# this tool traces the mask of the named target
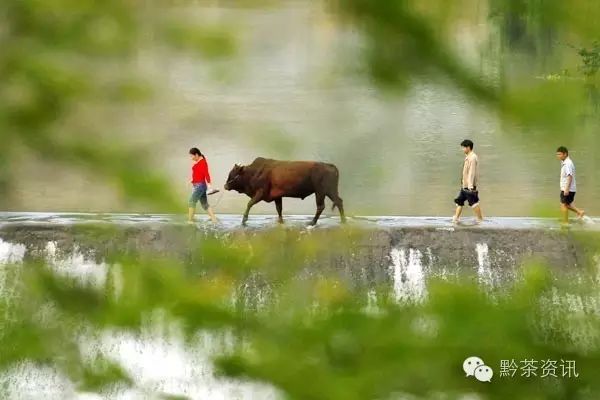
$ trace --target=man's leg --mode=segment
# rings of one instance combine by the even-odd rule
[[[456,207],[455,213],[452,219],[453,224],[454,223],[458,223],[459,220],[462,213],[463,208],[464,204],[467,199],[465,194],[463,190],[460,190],[458,197],[454,200]]]
[[[189,222],[193,222],[194,221],[195,207],[191,207],[191,205],[188,209],[188,220]]]
[[[573,204],[570,204],[566,205],[568,209],[569,210],[576,213],[579,218],[583,218],[585,214],[584,210],[583,210],[576,208]]]
[[[562,223],[568,224],[567,223],[569,222],[568,215],[569,208],[566,204],[562,203],[561,202],[561,207]]]
[[[453,223],[458,223],[459,220],[462,213],[463,206],[457,205],[456,209],[455,214],[452,219]]]
[[[482,212],[481,208],[479,204],[476,204],[472,207],[474,214],[475,212],[478,223],[481,223],[483,220]]]

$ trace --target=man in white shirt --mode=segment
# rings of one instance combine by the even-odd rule
[[[569,156],[568,150],[566,147],[562,146],[557,149],[556,156],[561,161],[560,184],[560,196],[562,219],[563,223],[568,223],[568,211],[570,210],[576,213],[579,219],[583,218],[585,214],[584,211],[577,208],[573,205],[574,200],[577,189],[576,182],[576,173],[575,166],[572,160]]]

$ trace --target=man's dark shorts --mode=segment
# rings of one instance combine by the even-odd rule
[[[569,195],[565,196],[563,191],[561,191],[560,194],[560,200],[561,204],[571,205],[574,201],[574,200],[576,193],[574,192],[570,192]]]
[[[469,205],[472,207],[477,206],[480,200],[478,195],[478,191],[476,190],[461,189],[461,190],[457,198],[454,200],[456,205],[463,207],[466,201]]]

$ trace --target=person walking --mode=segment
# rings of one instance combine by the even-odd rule
[[[455,200],[456,208],[455,214],[453,218],[453,223],[457,224],[460,219],[465,202],[468,202],[469,206],[473,209],[477,219],[477,223],[480,224],[483,220],[478,193],[479,169],[479,164],[478,157],[473,150],[475,144],[470,140],[466,139],[461,144],[462,151],[464,152],[465,156],[462,172],[461,189],[458,196]]]
[[[584,211],[577,208],[573,205],[577,189],[576,178],[576,171],[574,163],[570,157],[568,149],[561,145],[556,152],[556,157],[561,161],[560,180],[560,204],[563,223],[568,224],[569,220],[568,213],[571,211],[576,213],[579,219],[583,219],[585,215]]]
[[[194,147],[189,150],[190,159],[194,162],[192,169],[192,177],[191,181],[193,188],[189,201],[188,218],[188,223],[193,223],[196,207],[196,203],[199,201],[203,209],[206,210],[212,222],[217,224],[217,219],[212,209],[208,203],[207,191],[211,188],[211,179],[208,164],[205,157],[198,148]]]

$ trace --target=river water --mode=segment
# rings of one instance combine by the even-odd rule
[[[190,164],[187,154],[188,147],[197,146],[207,155],[216,185],[222,186],[234,162],[248,163],[258,156],[286,159],[309,159],[335,162],[341,170],[341,193],[350,215],[415,215],[440,216],[452,213],[463,159],[459,144],[465,138],[473,138],[481,161],[480,195],[485,215],[520,216],[532,215],[557,207],[559,164],[554,155],[557,145],[571,146],[578,173],[577,203],[593,214],[599,214],[600,180],[596,175],[600,161],[598,136],[578,127],[548,140],[519,126],[501,122],[495,113],[463,95],[459,89],[440,83],[416,81],[401,96],[388,96],[375,89],[364,76],[351,71],[354,59],[361,56],[356,52],[356,32],[340,26],[320,2],[291,2],[280,6],[239,8],[224,6],[196,6],[188,13],[201,21],[216,21],[236,26],[241,38],[239,55],[231,60],[213,64],[185,57],[157,61],[153,56],[141,60],[161,72],[164,93],[158,106],[145,114],[132,116],[126,143],[140,147],[140,157],[146,157],[171,181],[184,209],[186,205]],[[52,164],[52,186],[47,175],[35,173],[45,166],[37,160],[26,158],[13,168],[17,180],[8,209],[18,211],[153,211],[148,208],[123,202],[116,194],[114,187],[91,175],[83,174]],[[455,38],[475,66],[483,62],[477,51],[489,41],[489,33],[494,29],[484,6],[457,22]],[[561,65],[535,62],[535,56],[524,54],[510,71],[533,80],[538,76],[556,71]],[[242,213],[247,197],[227,192],[222,198],[211,198],[220,213]],[[303,200],[284,200],[284,212],[296,214],[314,211],[314,199]],[[259,204],[254,213],[274,213],[274,205]]]

